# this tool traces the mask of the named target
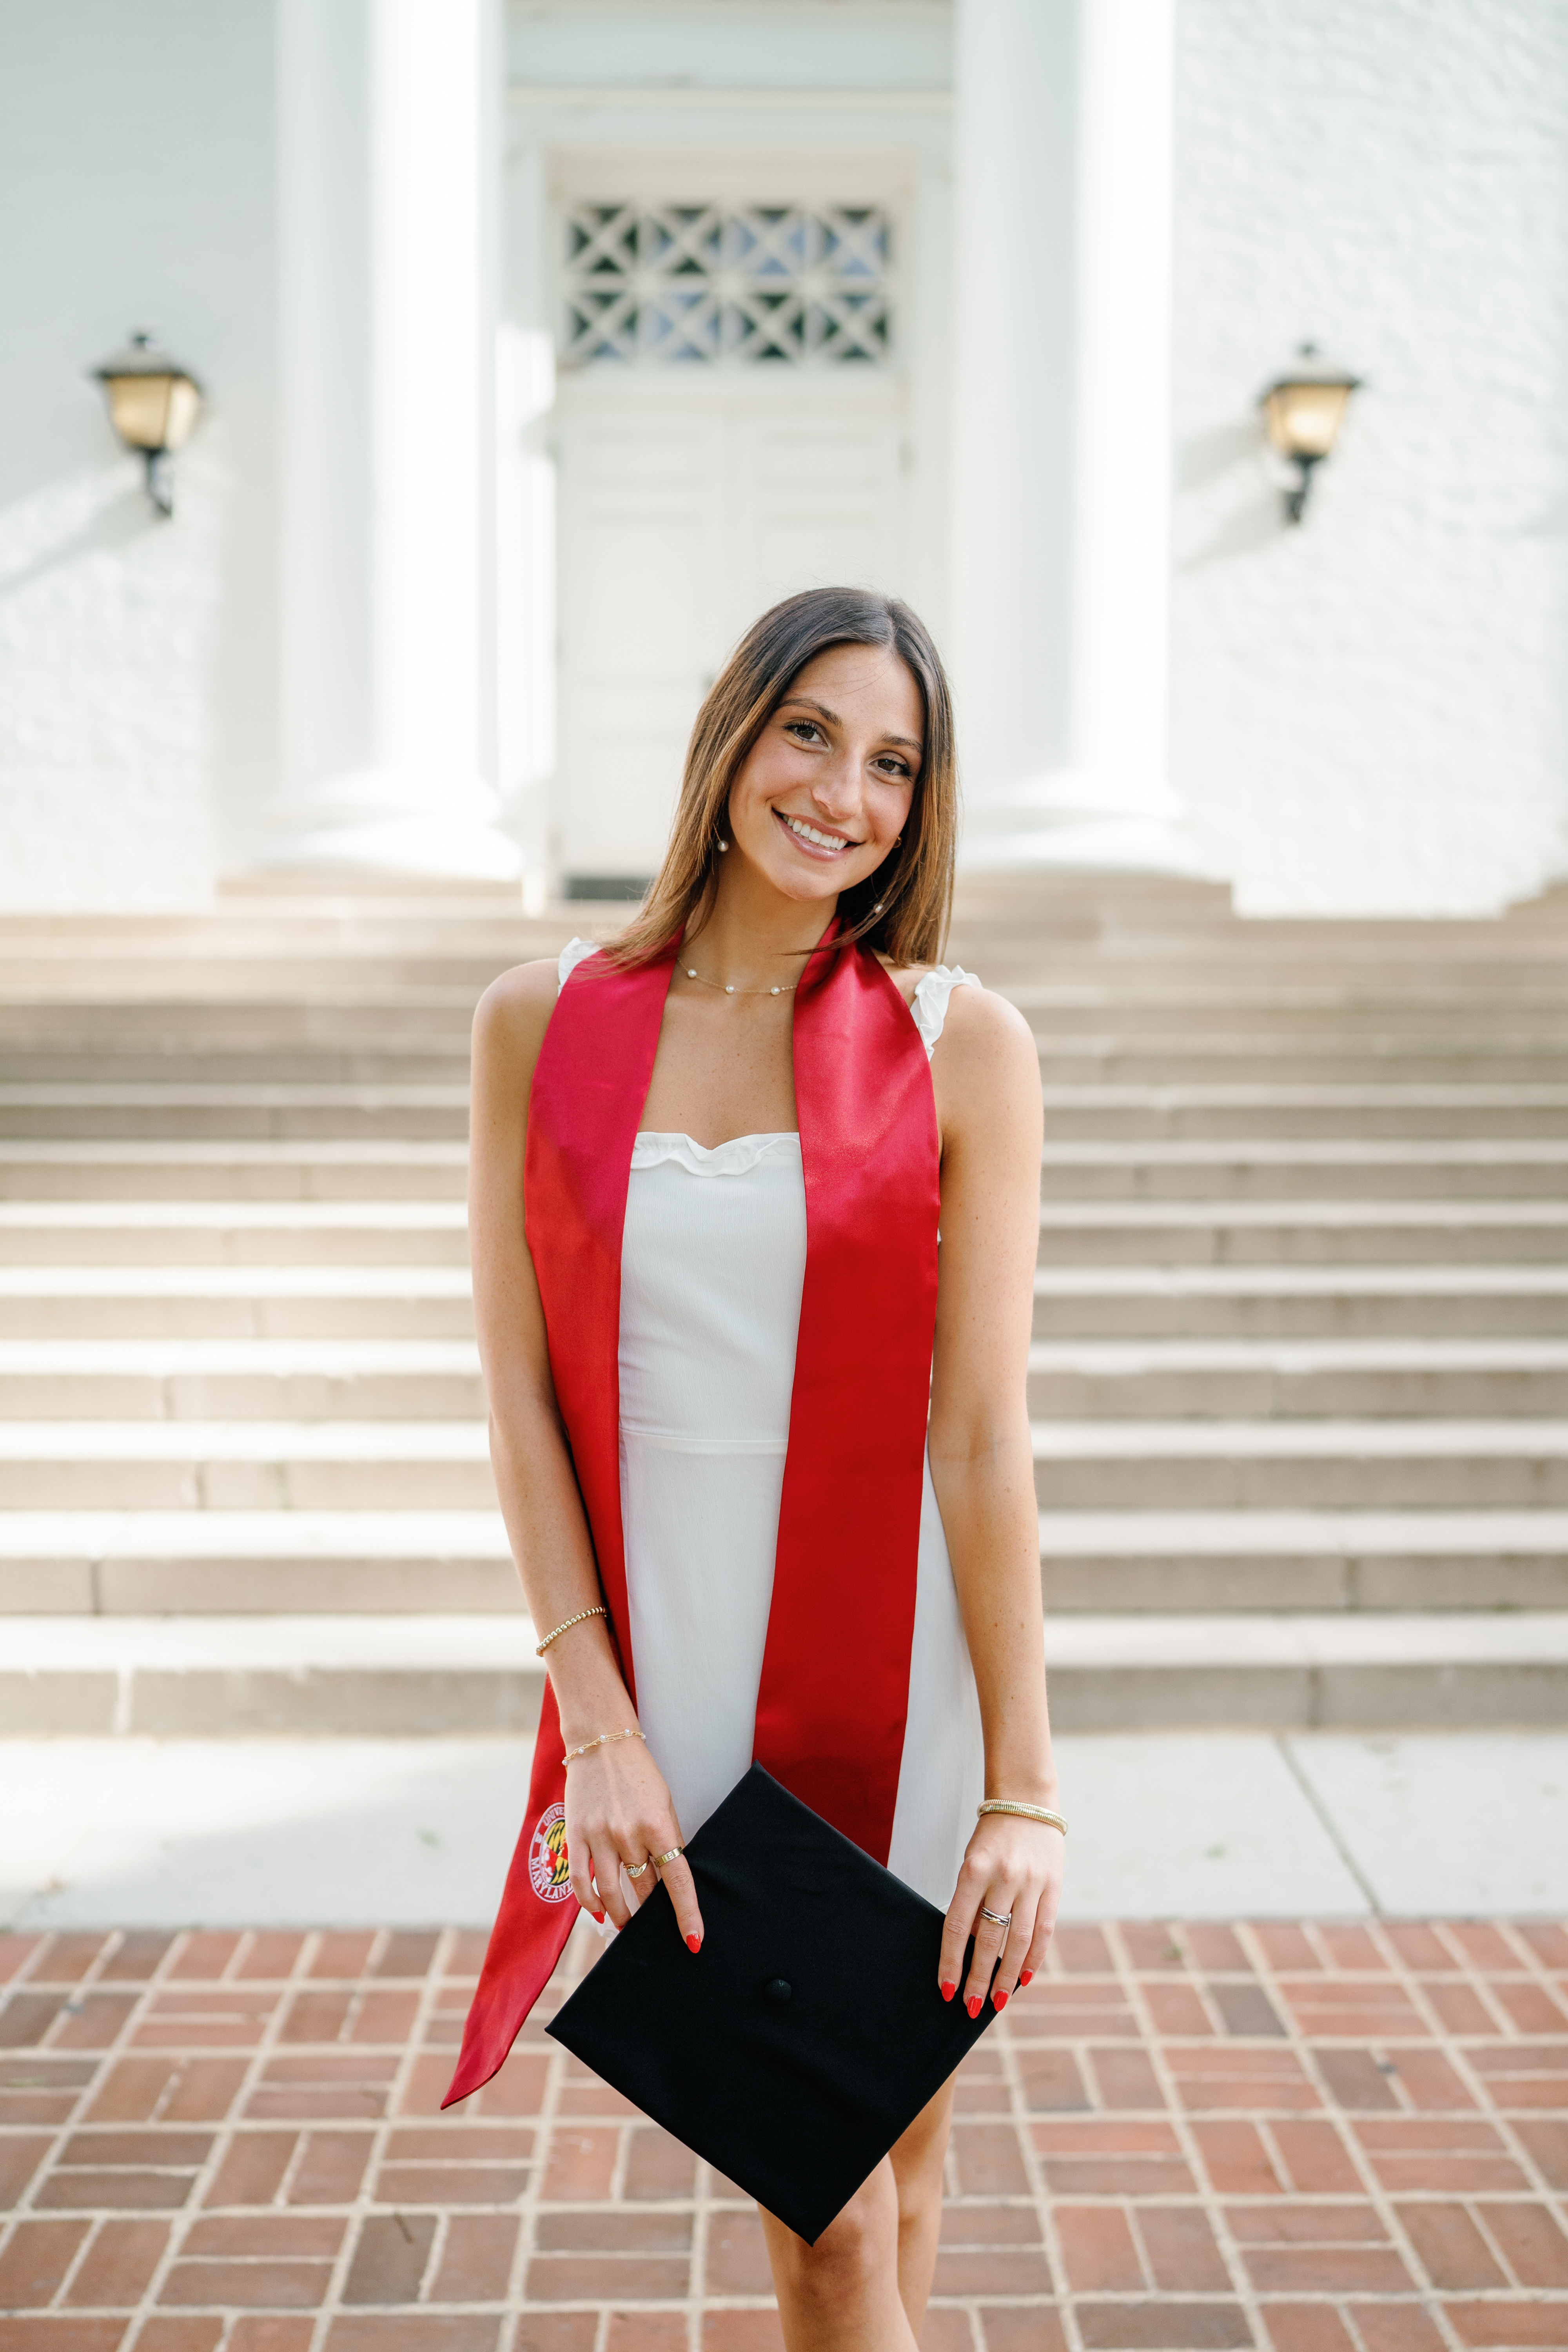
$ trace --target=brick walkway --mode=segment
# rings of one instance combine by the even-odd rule
[[[1,2173],[12,2221],[0,2247],[2,2352],[772,2352],[780,2343],[756,2217],[747,2202],[531,2029],[500,2083],[457,2116],[436,2115],[480,1941],[470,1935],[253,1933],[0,1937]],[[1568,2345],[1568,1932],[1555,1926],[1123,1927],[1064,1930],[1048,1972],[992,2032],[964,2071],[928,2352],[1180,2352],[1254,2345],[1279,2352],[1404,2352]]]

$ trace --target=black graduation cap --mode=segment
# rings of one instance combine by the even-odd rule
[[[988,2000],[972,2021],[959,1995],[944,2003],[937,1982],[943,1916],[753,1764],[686,1848],[705,1924],[700,1953],[686,1948],[668,1892],[660,1884],[556,2014],[547,2031],[593,2070],[808,2242],[817,2239],[983,2033],[994,2012]]]

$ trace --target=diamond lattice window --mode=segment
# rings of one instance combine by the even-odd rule
[[[879,206],[736,206],[588,202],[573,206],[565,221],[565,312],[563,355],[568,363],[696,364],[727,362],[795,365],[886,364],[890,353],[890,219]]]

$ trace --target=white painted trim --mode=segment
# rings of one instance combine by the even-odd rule
[[[511,107],[615,108],[647,112],[668,112],[686,108],[700,110],[756,109],[765,113],[778,110],[837,112],[847,111],[944,113],[952,110],[952,95],[946,90],[892,89],[768,89],[590,85],[572,87],[513,84],[507,94]]]
[[[707,142],[695,149],[684,142],[552,141],[549,152],[549,194],[552,206],[606,194],[659,202],[734,201],[739,202],[878,202],[897,211],[907,205],[914,171],[913,152],[893,147],[868,155],[854,147],[767,145],[735,141]]]

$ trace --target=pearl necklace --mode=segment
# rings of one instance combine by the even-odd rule
[[[755,988],[751,989],[742,988],[710,980],[700,974],[693,968],[683,967],[687,977],[716,991],[729,994],[760,996],[765,994],[773,996],[794,992],[799,982],[763,989]]]

